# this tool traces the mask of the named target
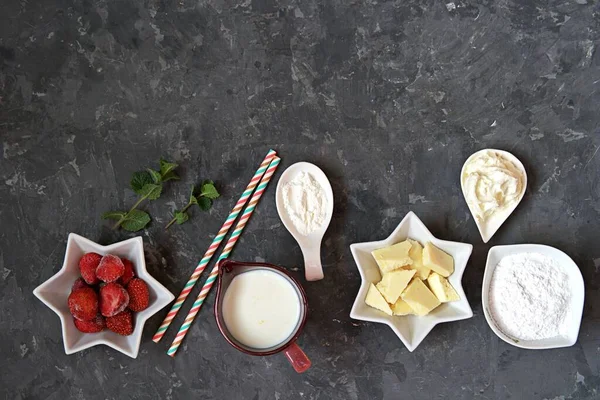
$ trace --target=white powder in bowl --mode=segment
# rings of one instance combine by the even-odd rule
[[[490,283],[489,298],[490,312],[493,319],[500,330],[514,339],[527,340],[537,340],[554,337],[566,333],[566,325],[570,308],[571,293],[569,277],[554,259],[539,253],[520,253],[502,258],[495,269]]]
[[[325,221],[328,204],[327,198],[324,190],[320,184],[314,179],[312,175],[306,172],[301,172],[283,186],[283,195],[284,207],[293,224],[301,235],[306,236],[321,228]]]

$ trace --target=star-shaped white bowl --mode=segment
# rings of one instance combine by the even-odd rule
[[[378,241],[352,244],[350,247],[362,280],[361,286],[351,311],[350,316],[355,319],[386,324],[392,329],[405,345],[409,351],[413,352],[437,323],[448,322],[471,318],[473,313],[463,290],[461,280],[473,247],[471,244],[441,240],[434,237],[421,221],[413,212],[409,212],[388,238]],[[371,253],[374,250],[392,245],[408,239],[418,240],[423,246],[426,242],[430,242],[452,256],[454,260],[455,268],[454,272],[448,279],[460,297],[459,301],[444,303],[425,316],[390,316],[365,304],[365,298],[370,284],[380,282],[381,274],[376,262]]]
[[[53,276],[34,290],[34,295],[57,314],[61,321],[65,354],[71,354],[101,344],[109,346],[133,358],[137,357],[146,320],[168,304],[174,299],[174,295],[158,282],[147,272],[144,255],[142,237],[137,237],[106,246],[100,245],[72,232],[68,237],[66,252],[62,268]],[[101,255],[112,254],[129,259],[133,263],[136,276],[142,279],[147,283],[150,294],[150,304],[148,308],[140,312],[134,313],[134,332],[128,336],[122,336],[108,330],[97,333],[82,333],[75,326],[67,304],[67,300],[74,282],[80,276],[78,264],[81,257],[87,252],[95,252]]]

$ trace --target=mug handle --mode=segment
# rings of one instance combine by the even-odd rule
[[[302,373],[306,371],[312,365],[310,360],[299,346],[294,341],[291,345],[284,350],[284,354],[290,363],[297,373]]]

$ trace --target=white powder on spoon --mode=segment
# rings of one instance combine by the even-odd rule
[[[496,267],[490,283],[489,300],[491,314],[499,329],[512,338],[523,340],[537,340],[554,337],[566,333],[566,323],[570,308],[571,295],[569,277],[555,260],[542,254],[536,253],[521,253],[502,258]]]
[[[328,202],[325,192],[321,185],[314,179],[312,175],[306,172],[301,172],[283,186],[283,193],[284,207],[293,224],[301,235],[306,236],[321,228],[325,221]]]

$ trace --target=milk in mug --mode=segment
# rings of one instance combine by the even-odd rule
[[[282,343],[291,336],[299,323],[301,308],[301,301],[297,291],[290,281],[278,273],[263,268],[242,273],[234,277],[226,291],[223,300],[222,309],[223,319],[230,334],[242,344],[248,347],[258,349],[267,349]]]

